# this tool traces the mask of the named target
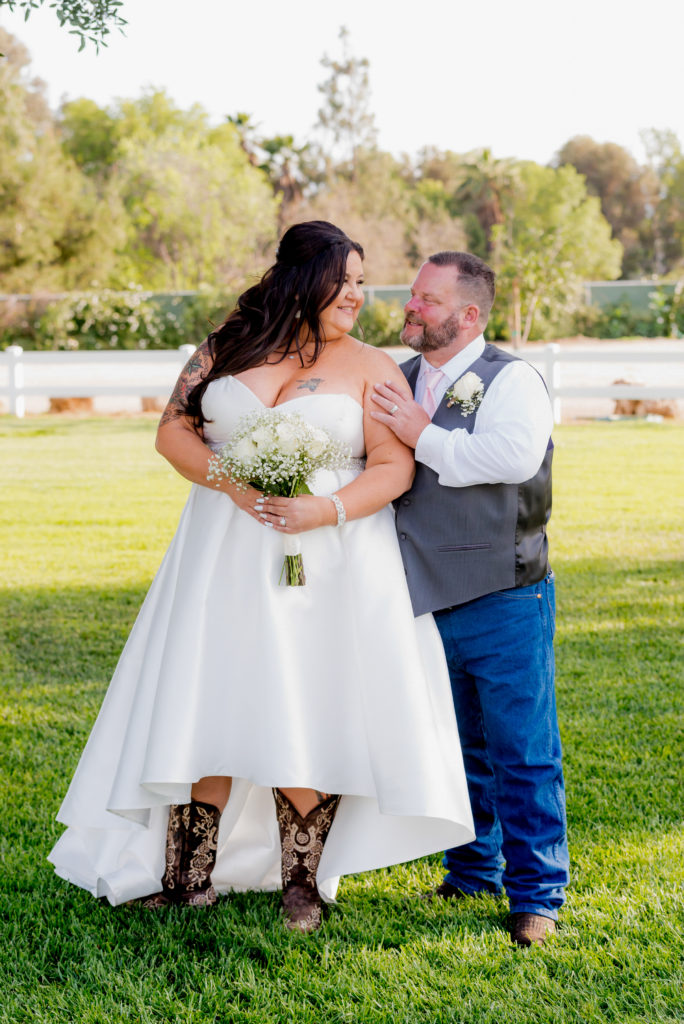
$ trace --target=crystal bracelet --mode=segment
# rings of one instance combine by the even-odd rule
[[[342,501],[337,494],[331,494],[327,496],[334,504],[337,512],[337,527],[342,526],[346,521],[346,511]]]

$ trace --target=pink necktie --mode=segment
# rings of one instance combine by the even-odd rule
[[[424,376],[425,382],[424,392],[421,405],[432,419],[437,407],[434,391],[443,376],[442,370],[436,368],[426,367]]]

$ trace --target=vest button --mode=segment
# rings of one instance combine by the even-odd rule
[[[403,506],[407,506],[411,505],[411,499],[407,498],[403,498],[405,499],[402,499],[402,504]]]
[[[401,533],[400,535],[400,539],[402,540],[406,540],[407,538],[407,534],[405,533]]]

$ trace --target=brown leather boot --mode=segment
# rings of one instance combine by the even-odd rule
[[[183,805],[171,805],[167,831],[165,861],[166,866],[162,881],[162,891],[142,900],[143,906],[149,909],[155,909],[174,903],[196,906],[209,906],[215,903],[218,897],[210,878],[215,863],[220,812],[215,806],[205,803],[192,801]]]
[[[510,915],[511,921],[510,931],[512,943],[524,947],[528,947],[532,945],[543,945],[556,931],[556,922],[548,917],[532,913],[519,912]]]
[[[338,795],[329,796],[303,817],[279,789],[273,789],[281,842],[281,867],[283,890],[282,901],[286,927],[290,930],[313,931],[320,927],[322,916],[322,903],[316,881],[316,875],[322,852],[340,800]]]

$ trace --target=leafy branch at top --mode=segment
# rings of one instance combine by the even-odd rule
[[[96,50],[108,44],[105,38],[110,33],[110,26],[122,30],[127,23],[120,15],[119,10],[123,5],[123,0],[51,0],[49,6],[56,11],[60,26],[71,26],[68,31],[80,38],[79,50],[83,50],[87,42],[94,43]],[[16,9],[23,10],[26,21],[33,11],[43,6],[46,0],[0,0],[0,7],[5,6],[12,12]]]

